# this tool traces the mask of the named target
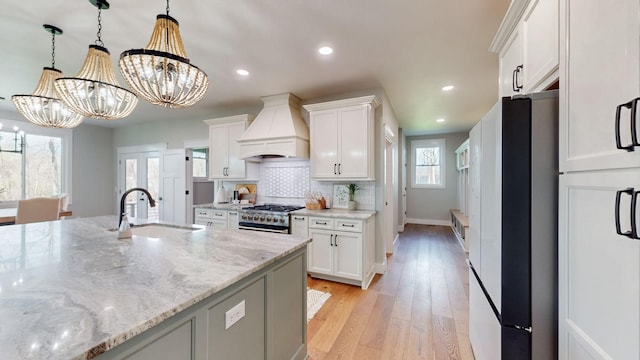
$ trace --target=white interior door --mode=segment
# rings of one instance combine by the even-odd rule
[[[187,193],[186,177],[187,173],[187,160],[185,149],[171,149],[162,152],[162,159],[160,169],[161,179],[158,199],[159,215],[160,221],[178,224],[187,224],[187,198],[191,196],[191,192]]]
[[[157,200],[159,192],[159,179],[160,151],[142,151],[143,152],[120,153],[118,162],[119,192],[120,195],[129,189],[140,187],[148,190],[152,197]],[[146,219],[153,221],[159,220],[157,207],[155,208],[150,207],[148,200],[145,194],[139,191],[135,191],[127,195],[125,202],[125,212],[131,217]],[[120,204],[118,198],[118,208]]]

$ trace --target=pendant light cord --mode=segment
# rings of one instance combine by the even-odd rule
[[[52,59],[51,66],[54,70],[55,68],[55,34],[56,36],[55,31],[52,31]]]
[[[169,11],[170,9],[169,4],[169,0],[167,0],[166,11],[166,15],[169,16]]]
[[[97,39],[95,43],[96,45],[104,47],[104,44],[102,40],[101,39],[101,32],[102,28],[101,21],[101,10],[102,10],[101,6],[98,6],[98,26]]]

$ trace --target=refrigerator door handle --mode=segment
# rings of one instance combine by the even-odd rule
[[[635,235],[637,236],[633,226],[635,223],[635,206],[632,207],[631,216],[631,230],[623,232],[621,229],[620,218],[620,203],[622,194],[624,193],[628,194],[632,196],[632,205],[634,205],[633,197],[635,197],[634,192],[634,188],[628,188],[623,190],[619,190],[616,192],[615,209],[615,222],[616,230],[617,234],[628,237],[633,239]]]

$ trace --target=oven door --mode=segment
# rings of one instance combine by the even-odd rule
[[[269,232],[289,234],[289,228],[286,226],[278,225],[264,224],[245,222],[239,222],[239,229],[246,230],[260,231]]]

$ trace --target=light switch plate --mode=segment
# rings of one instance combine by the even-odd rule
[[[245,300],[242,301],[229,310],[225,314],[225,330],[228,329],[238,321],[245,316]]]

